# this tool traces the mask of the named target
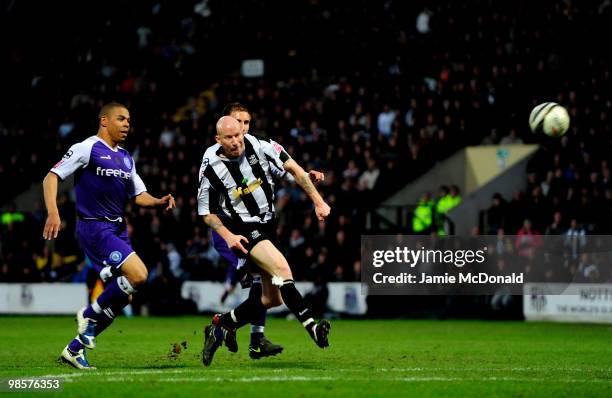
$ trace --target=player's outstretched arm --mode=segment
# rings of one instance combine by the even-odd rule
[[[160,206],[166,206],[165,210],[167,211],[175,208],[176,206],[175,200],[171,194],[166,195],[161,198],[156,198],[151,195],[146,191],[139,194],[135,198],[135,203],[142,207],[148,207],[148,208]]]
[[[319,220],[322,220],[329,215],[331,209],[329,205],[327,205],[313,184],[309,173],[306,173],[303,168],[292,159],[288,159],[283,165],[286,170],[293,175],[296,181],[311,199],[315,206],[315,212]]]
[[[43,238],[49,240],[57,238],[60,229],[61,221],[57,204],[58,178],[56,174],[49,172],[43,181],[44,200],[48,215],[43,232]]]
[[[204,221],[207,225],[218,233],[226,242],[229,248],[239,250],[245,254],[249,254],[242,244],[241,241],[248,243],[248,239],[241,235],[235,235],[224,226],[219,217],[213,214],[208,214],[204,216],[203,215]]]

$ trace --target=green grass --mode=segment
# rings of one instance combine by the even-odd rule
[[[64,381],[63,391],[55,394],[64,397],[184,396],[205,397],[218,393],[222,396],[283,397],[356,396],[372,397],[407,396],[429,397],[448,396],[509,396],[513,397],[612,396],[612,326],[595,325],[508,322],[454,321],[377,321],[333,320],[329,350],[319,350],[296,321],[269,318],[266,333],[270,339],[285,346],[285,350],[280,356],[254,361],[248,357],[248,327],[239,332],[240,351],[233,355],[223,347],[219,350],[211,367],[206,368],[201,365],[202,329],[209,317],[119,319],[98,340],[98,349],[89,352],[90,362],[98,367],[98,371],[82,373],[55,361],[67,341],[76,334],[73,319],[66,317],[0,317],[0,378],[48,375],[61,375]],[[172,343],[187,342],[187,347],[175,360],[169,357]]]

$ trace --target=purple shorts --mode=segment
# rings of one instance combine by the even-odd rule
[[[117,222],[90,220],[78,220],[76,231],[77,237],[85,254],[91,261],[95,269],[100,272],[102,268],[109,265],[117,268],[121,267],[130,255],[134,253],[127,232],[127,225],[123,222]]]
[[[238,258],[234,252],[234,251],[229,248],[226,242],[216,231],[212,230],[212,237],[213,245],[215,249],[223,258],[229,262],[232,267],[237,267],[238,263]]]

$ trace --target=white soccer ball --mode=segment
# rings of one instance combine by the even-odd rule
[[[548,102],[537,105],[531,112],[529,118],[529,125],[533,133],[538,133],[542,132],[548,136],[557,137],[564,135],[569,128],[570,122],[570,118],[566,109],[562,106],[553,102]]]

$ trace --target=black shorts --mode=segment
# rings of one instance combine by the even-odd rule
[[[240,222],[224,218],[222,221],[224,225],[229,229],[229,231],[236,235],[243,235],[248,241],[248,243],[241,241],[242,244],[249,253],[255,245],[260,242],[266,240],[270,240],[276,247],[276,223],[274,219],[264,223],[250,223]],[[233,250],[240,257],[245,257],[244,253],[239,250]]]

